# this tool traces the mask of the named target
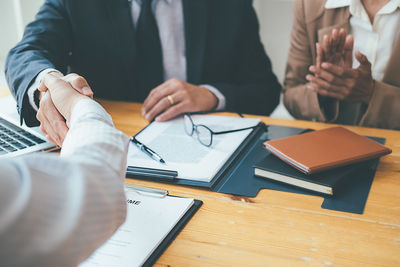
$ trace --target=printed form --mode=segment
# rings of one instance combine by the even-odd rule
[[[160,197],[137,191],[128,186],[125,188],[127,201],[127,217],[125,222],[107,242],[93,253],[94,254],[78,267],[98,267],[123,266],[130,267],[143,265],[165,238],[168,234],[186,213],[194,203],[193,199],[168,196]]]
[[[180,179],[209,182],[223,166],[229,158],[252,131],[252,129],[232,133],[217,135],[213,135],[213,142],[211,147],[207,147],[201,144],[197,139],[196,132],[191,137],[185,133],[183,117],[180,117],[167,122],[153,122],[135,137],[138,140],[153,150],[165,160],[166,164],[160,163],[154,160],[137,148],[134,144],[130,143],[127,164],[128,166],[143,167],[157,169],[177,171]],[[256,126],[260,121],[259,119],[235,117],[210,115],[192,115],[193,122],[196,124],[203,124],[215,132],[224,131]]]

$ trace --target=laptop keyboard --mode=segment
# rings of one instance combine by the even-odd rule
[[[11,123],[4,119],[0,118],[0,155],[6,154],[27,148],[38,144],[45,143],[45,141],[17,126]]]

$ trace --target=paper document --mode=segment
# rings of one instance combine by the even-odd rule
[[[121,266],[128,267],[139,266],[143,265],[168,234],[190,208],[194,203],[194,199],[182,198],[170,196],[166,196],[162,197],[138,191],[126,187],[127,207],[127,218],[125,222],[112,237],[89,258],[78,267],[117,267]]]
[[[201,144],[197,139],[196,133],[191,136],[187,135],[184,128],[183,116],[167,122],[153,122],[146,128],[136,136],[138,140],[159,154],[165,160],[166,164],[162,164],[152,159],[131,143],[129,149],[127,165],[132,166],[168,170],[173,170],[178,172],[177,178],[209,182],[223,166],[229,158],[252,131],[252,129],[232,133],[217,135],[213,135],[213,142],[211,147],[207,147]],[[208,127],[215,132],[224,131],[255,126],[261,121],[258,119],[208,115],[192,115],[193,122],[196,124],[202,124]]]

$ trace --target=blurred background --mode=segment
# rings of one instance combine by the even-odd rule
[[[253,3],[259,18],[261,37],[267,52],[272,62],[274,71],[281,83],[283,82],[285,67],[289,46],[290,32],[293,20],[292,7],[293,0],[254,0]],[[32,21],[39,8],[45,0],[0,0],[0,87],[7,87],[4,75],[4,65],[8,51],[22,38],[23,32],[25,25]],[[281,103],[271,116],[278,118],[290,119],[291,117]]]

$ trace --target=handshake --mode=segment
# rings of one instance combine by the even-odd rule
[[[76,103],[83,99],[93,98],[93,93],[86,80],[82,77],[76,74],[69,74],[65,76],[57,72],[50,72],[44,76],[38,89],[40,92],[40,106],[36,118],[41,122],[40,129],[46,136],[49,141],[60,146],[61,146],[68,131],[68,126],[72,111]]]
[[[40,128],[50,142],[61,146],[68,131],[68,123],[72,109],[75,103],[82,98],[93,98],[93,92],[85,79],[77,74],[69,74],[65,76],[56,71],[52,71],[44,76],[38,89],[40,92],[40,103],[36,118],[41,122]],[[152,89],[143,104],[142,111],[142,115],[149,121],[166,121],[180,114],[188,112],[207,111],[216,108],[218,101],[217,97],[208,89],[202,86],[195,85],[176,79],[169,79],[157,87]]]

